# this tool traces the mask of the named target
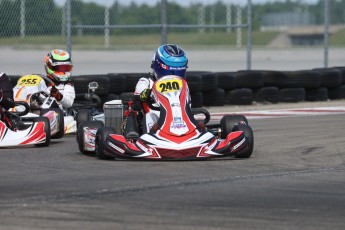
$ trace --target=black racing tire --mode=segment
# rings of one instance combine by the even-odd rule
[[[284,71],[286,77],[285,85],[279,88],[316,88],[320,87],[320,76],[316,71],[308,70],[300,70],[298,71]]]
[[[88,151],[84,149],[84,127],[96,128],[99,129],[103,127],[103,122],[99,121],[83,121],[79,126],[77,130],[76,139],[77,139],[78,147],[80,152],[87,155],[88,154],[92,154],[95,152],[91,151]]]
[[[339,87],[342,83],[342,74],[340,70],[329,68],[317,68],[312,70],[316,71],[319,74],[320,78],[320,87],[334,88]]]
[[[253,93],[252,89],[248,88],[237,88],[239,89],[234,89],[230,91],[225,92],[225,104],[236,105],[248,105],[252,104],[253,100]]]
[[[191,94],[197,93],[202,91],[202,79],[200,74],[194,73],[189,73],[187,70],[186,76],[186,80],[188,85],[189,91],[190,89]]]
[[[246,117],[244,115],[238,114],[235,114],[231,115],[226,115],[221,118],[220,122],[221,134],[221,138],[224,139],[226,138],[229,133],[233,131],[234,127],[241,122],[246,122],[244,123],[248,125],[248,121]]]
[[[283,88],[281,89],[280,90],[280,101],[283,102],[298,102],[305,101],[306,96],[306,92],[305,88]]]
[[[253,100],[259,102],[263,102],[278,103],[280,100],[280,92],[278,87],[271,86],[267,86],[253,91]]]
[[[216,75],[216,73],[212,72],[207,72],[205,71],[200,73],[202,80],[202,91],[205,92],[217,90],[218,86],[218,79]]]
[[[254,147],[254,137],[252,128],[250,126],[242,124],[239,124],[234,127],[233,131],[243,131],[247,140],[248,140],[249,144],[249,148],[241,150],[235,154],[235,158],[248,158],[252,155]]]
[[[203,94],[200,90],[199,92],[191,93],[191,107],[194,108],[198,108],[203,106]]]
[[[211,91],[203,92],[203,105],[206,106],[223,106],[225,103],[225,90],[221,88],[217,88],[217,89]]]
[[[203,92],[212,91],[217,89],[218,87],[218,81],[216,73],[209,71],[187,71],[186,76],[186,78],[190,78],[191,76],[195,76],[194,78],[198,78],[197,76],[200,76],[202,84],[201,83],[201,88],[195,88],[194,87],[193,92],[197,91],[197,89]],[[188,81],[187,82],[188,84]]]
[[[45,147],[49,146],[51,141],[51,137],[50,133],[51,133],[50,127],[50,123],[48,118],[46,117],[36,117],[32,120],[35,122],[44,122],[44,131],[46,134],[46,138],[45,142],[38,144],[35,145],[38,147]]]
[[[79,126],[82,122],[91,121],[92,119],[91,111],[88,109],[80,109],[79,111],[78,109],[76,116],[76,120],[75,118],[77,127],[78,129]]]
[[[109,159],[113,159],[115,158],[105,154],[104,155],[105,142],[108,135],[116,133],[114,128],[112,127],[103,127],[99,129],[96,134],[95,147],[95,151],[96,155],[99,159],[103,159],[105,160]]]
[[[328,89],[328,95],[329,99],[345,99],[345,84],[341,86],[340,87]]]
[[[283,87],[286,81],[287,77],[283,71],[264,70],[258,70],[256,71],[260,71],[263,79],[263,86],[266,87],[279,87],[277,88]]]
[[[216,75],[218,79],[218,88],[221,88],[225,90],[226,91],[228,91],[236,88],[235,75],[235,73],[233,72],[217,72]]]
[[[307,89],[306,92],[306,101],[327,101],[328,99],[328,89],[325,87],[319,87],[321,88],[311,89]]]
[[[331,69],[335,69],[339,71],[341,75],[341,80],[342,78],[341,82],[341,85],[345,84],[345,67],[334,67]]]
[[[246,70],[242,70],[234,73],[235,77],[235,82],[236,88],[248,88],[253,89],[263,87],[264,83],[262,73],[259,71]]]
[[[53,139],[61,139],[64,135],[64,113],[61,109],[57,108],[49,108],[47,109],[42,109],[40,112],[40,116],[42,116],[48,112],[51,111],[53,111],[58,114],[58,132],[50,137]]]

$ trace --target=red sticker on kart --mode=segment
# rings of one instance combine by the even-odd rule
[[[40,76],[36,75],[27,75],[22,77],[18,80],[17,85],[22,86],[35,86],[39,85],[39,84],[42,79]]]
[[[179,91],[182,89],[183,84],[181,79],[169,79],[167,80],[163,80],[157,83],[156,86],[156,90],[161,93],[167,93]]]

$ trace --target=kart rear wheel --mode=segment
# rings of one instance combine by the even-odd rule
[[[239,124],[240,122],[244,122],[247,124],[248,124],[248,120],[247,119],[244,115],[236,114],[234,115],[227,115],[223,116],[220,122],[221,130],[221,138],[226,138],[229,133],[232,132],[236,124]]]
[[[252,154],[254,147],[254,137],[252,128],[249,126],[244,124],[235,125],[233,131],[243,131],[245,135],[245,136],[249,143],[249,147],[243,150],[241,150],[237,153],[235,155],[236,158],[249,158]]]
[[[77,128],[77,130],[79,126],[82,122],[87,121],[91,121],[91,111],[88,109],[82,109],[78,111],[76,116],[76,120]]]
[[[64,114],[62,110],[58,108],[49,108],[47,109],[42,109],[40,112],[40,116],[42,116],[48,112],[51,111],[53,111],[58,114],[58,119],[57,117],[58,123],[58,132],[50,137],[53,139],[59,139],[63,137],[64,135]]]
[[[46,134],[46,138],[45,142],[38,144],[36,144],[36,146],[41,147],[45,147],[50,145],[51,137],[50,133],[51,133],[50,127],[50,123],[48,118],[46,117],[37,117],[33,118],[33,121],[36,122],[44,122],[44,131]]]
[[[84,128],[86,127],[90,128],[94,128],[99,129],[103,127],[103,123],[100,121],[86,121],[81,123],[79,128],[77,129],[77,133],[76,137],[79,149],[80,152],[84,154],[92,154],[95,152],[91,151],[88,151],[84,149]]]
[[[96,156],[100,159],[113,159],[115,158],[105,154],[104,153],[105,143],[106,139],[109,134],[113,134],[115,133],[115,129],[112,127],[102,127],[97,131],[95,144],[95,148]]]

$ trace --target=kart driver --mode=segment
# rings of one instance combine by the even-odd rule
[[[45,68],[47,76],[53,81],[54,85],[48,85],[48,90],[52,96],[56,99],[58,103],[62,105],[63,108],[69,108],[73,105],[75,97],[75,91],[74,86],[70,79],[71,74],[73,65],[72,64],[70,54],[66,51],[59,49],[54,49],[48,53],[44,60],[45,64]]]
[[[38,74],[31,75],[27,75],[20,78],[17,84],[13,89],[16,100],[17,99],[27,100],[27,96],[39,92],[46,92],[55,98],[59,105],[61,109],[67,108],[71,107],[74,101],[75,95],[75,90],[70,78],[72,67],[72,65],[69,53],[63,50],[57,49],[50,51],[44,59],[44,63],[45,69],[47,76],[51,81],[45,80]],[[33,109],[39,108],[39,106],[34,103],[29,106]]]
[[[188,59],[184,50],[178,46],[174,44],[164,44],[159,47],[154,54],[152,60],[151,67],[153,71],[148,77],[144,77],[140,78],[136,85],[134,94],[135,98],[135,110],[142,110],[144,114],[143,129],[143,133],[148,132],[158,121],[159,115],[159,111],[151,110],[146,101],[151,100],[150,96],[151,94],[151,89],[155,81],[162,77],[169,75],[176,75],[185,78],[188,61]]]

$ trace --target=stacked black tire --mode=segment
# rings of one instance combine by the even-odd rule
[[[345,67],[333,67],[329,68],[318,68],[307,70],[285,71],[263,70],[243,70],[232,72],[188,71],[186,77],[191,95],[192,103],[192,107],[234,105],[249,105],[254,102],[265,103],[295,102],[306,101],[321,101],[341,99],[345,99]],[[95,93],[100,96],[103,102],[115,99],[121,99],[125,103],[133,98],[133,94],[136,84],[141,77],[148,76],[149,73],[107,73],[109,74],[86,75],[80,75],[72,77],[77,94],[82,94],[87,92],[88,83],[92,81],[98,82],[99,86]],[[10,76],[11,80],[14,86],[20,76]]]

